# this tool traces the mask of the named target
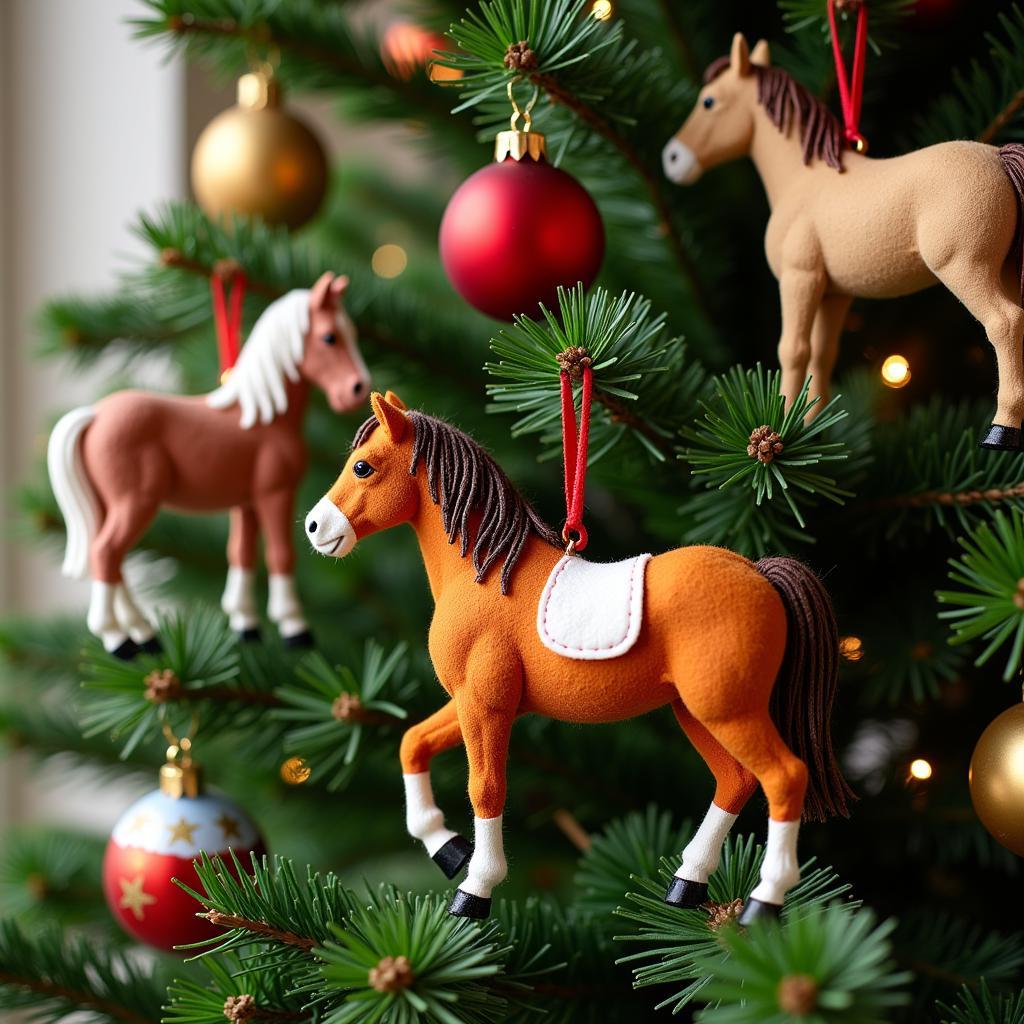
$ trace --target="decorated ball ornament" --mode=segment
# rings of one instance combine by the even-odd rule
[[[199,768],[190,761],[187,739],[170,748],[167,763],[161,770],[160,787],[132,804],[115,825],[105,853],[103,865],[103,889],[110,910],[124,930],[146,944],[168,951],[222,934],[221,930],[197,915],[202,909],[174,880],[203,891],[193,863],[203,851],[212,857],[233,851],[241,863],[248,864],[251,853],[263,854],[265,847],[257,827],[242,809],[221,795],[202,791]],[[233,870],[229,857],[224,863]]]
[[[973,806],[983,825],[998,842],[1019,856],[1024,857],[1024,703],[1019,703],[997,717],[983,732],[972,755],[969,774],[970,789]]]
[[[547,162],[544,135],[531,130],[529,108],[521,113],[515,103],[510,82],[509,95],[514,107],[511,130],[497,134],[494,162],[476,172],[459,187],[449,202],[442,220],[439,239],[440,256],[450,282],[466,302],[495,319],[510,320],[517,313],[536,315],[538,303],[556,307],[558,287],[571,287],[580,282],[588,288],[598,274],[606,242],[601,218],[593,199],[573,177]],[[524,130],[516,129],[518,117],[523,116]]]
[[[192,157],[191,170],[192,187],[201,209],[213,219],[229,219],[233,216],[260,217],[268,223],[296,228],[312,218],[325,196],[328,174],[327,160],[320,142],[308,126],[282,107],[279,87],[268,64],[239,78],[236,105],[216,116],[199,135]]]

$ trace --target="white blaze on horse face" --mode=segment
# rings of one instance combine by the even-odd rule
[[[664,148],[662,156],[664,173],[669,180],[677,184],[693,184],[701,176],[702,168],[693,150],[677,138],[673,137]]]
[[[341,558],[348,554],[355,546],[357,539],[354,529],[346,516],[325,496],[314,507],[307,515],[305,521],[306,532],[314,549],[320,554]]]

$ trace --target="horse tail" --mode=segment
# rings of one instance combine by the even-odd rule
[[[52,489],[65,522],[67,538],[62,573],[72,578],[84,578],[88,573],[89,549],[101,517],[100,504],[86,472],[80,444],[82,434],[95,417],[95,410],[89,406],[71,410],[59,420],[50,435],[47,454],[48,471]]]
[[[828,592],[816,574],[800,561],[785,557],[767,557],[757,562],[756,568],[777,590],[785,609],[788,629],[784,658],[771,697],[770,714],[785,743],[807,766],[809,775],[804,814],[807,820],[824,820],[831,816],[848,816],[847,802],[854,797],[842,775],[832,745],[830,719],[838,683],[839,654],[836,619]]]
[[[1014,191],[1017,211],[1017,222],[1009,256],[1013,258],[1019,281],[1019,304],[1024,307],[1024,144],[1012,143],[999,147],[998,154],[1003,169],[1009,179]]]

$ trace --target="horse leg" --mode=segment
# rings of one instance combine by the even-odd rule
[[[788,408],[800,393],[806,379],[811,353],[810,337],[815,317],[824,292],[825,280],[823,271],[819,266],[812,270],[798,266],[786,265],[779,280],[782,315],[782,331],[778,351],[781,374],[781,392]]]
[[[781,738],[766,709],[760,713],[752,713],[736,718],[704,723],[725,749],[756,777],[766,795],[769,805],[768,840],[759,882],[746,903],[739,922],[745,925],[758,917],[779,915],[787,891],[800,880],[796,849],[797,839],[808,775],[806,765],[792,753]]]
[[[722,846],[739,812],[757,787],[757,779],[733,757],[687,709],[680,699],[671,704],[677,720],[691,742],[707,763],[716,780],[716,789],[713,801],[701,825],[683,852],[681,865],[667,891],[664,902],[680,908],[698,907],[707,901],[709,879],[719,864]]]
[[[429,765],[434,756],[461,743],[462,737],[454,701],[449,701],[446,705],[423,721],[409,728],[402,738],[400,752],[406,800],[406,826],[410,835],[422,842],[428,853],[449,879],[454,878],[465,865],[472,853],[472,845],[463,837],[445,827],[443,813],[435,803],[430,780]]]
[[[156,508],[143,508],[125,499],[108,505],[103,523],[90,545],[90,570],[93,582],[86,625],[92,633],[101,639],[105,650],[125,659],[131,659],[139,651],[128,632],[118,619],[116,605],[118,588],[123,586],[121,567],[125,554],[155,514]]]
[[[294,520],[294,490],[279,490],[259,497],[256,501],[256,511],[265,539],[266,560],[269,574],[268,616],[277,626],[288,647],[307,647],[312,645],[312,637],[305,619],[294,585],[294,550],[291,531]]]
[[[228,617],[231,628],[245,640],[254,641],[259,639],[259,624],[254,595],[255,567],[259,527],[255,511],[251,506],[238,506],[231,510],[227,555],[229,566],[220,606]]]
[[[852,301],[852,296],[834,294],[823,297],[814,320],[811,335],[809,372],[810,376],[809,397],[819,399],[813,410],[816,415],[830,399],[830,381],[839,352],[840,338],[847,314]]]
[[[157,654],[161,652],[162,646],[156,635],[152,625],[139,607],[126,582],[116,585],[114,600],[116,617],[121,625],[128,633],[133,643],[146,653]]]
[[[469,764],[469,794],[474,813],[474,844],[465,879],[458,888],[449,906],[449,914],[483,920],[490,914],[492,890],[507,876],[507,866],[503,848],[502,831],[503,812],[506,792],[506,765],[509,740],[514,714],[474,695],[459,692],[455,699]]]

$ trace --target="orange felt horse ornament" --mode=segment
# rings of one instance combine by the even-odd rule
[[[665,900],[678,907],[702,904],[723,843],[736,816],[760,782],[769,802],[768,842],[760,881],[744,911],[743,920],[777,912],[799,876],[795,842],[802,813],[814,818],[845,812],[848,792],[834,759],[828,727],[838,663],[835,621],[827,593],[812,571],[791,558],[767,558],[756,564],[720,547],[690,547],[628,561],[618,588],[616,566],[595,565],[564,553],[557,539],[486,452],[454,426],[406,407],[391,392],[371,397],[374,415],[360,428],[341,476],[305,518],[307,534],[317,552],[340,558],[373,532],[409,522],[418,538],[435,604],[428,645],[437,676],[451,699],[441,710],[407,731],[401,746],[409,829],[450,878],[468,863],[467,875],[449,906],[453,915],[486,918],[493,888],[507,875],[501,835],[510,731],[517,716],[533,713],[582,724],[623,720],[668,704],[717,779],[714,803],[684,854]],[[432,796],[428,768],[434,755],[463,742],[469,762],[469,794],[475,815],[475,845],[447,829]],[[567,637],[575,617],[586,635],[596,612],[586,590],[601,604],[621,607],[619,644],[600,644],[591,633],[575,649]],[[583,588],[564,584],[582,578]]]
[[[873,159],[859,152],[844,152],[843,126],[822,103],[783,70],[769,66],[769,48],[762,39],[750,52],[743,35],[735,34],[730,54],[709,65],[695,108],[662,152],[667,178],[684,186],[697,181],[703,170],[749,154],[764,184],[771,210],[765,236],[765,254],[779,284],[783,328],[778,348],[784,396],[792,403],[810,374],[810,397],[826,398],[846,315],[854,297],[887,298],[910,294],[942,282],[982,324],[997,357],[998,391],[995,419],[980,443],[984,448],[1019,451],[1024,410],[1024,216],[1024,145],[993,146],[970,141],[949,141],[889,159]]]

